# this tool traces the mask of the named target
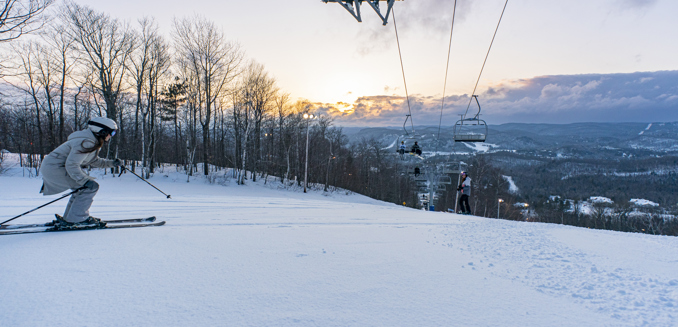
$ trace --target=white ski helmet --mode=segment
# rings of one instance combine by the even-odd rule
[[[95,134],[99,134],[103,136],[109,134],[114,135],[118,128],[117,124],[114,120],[104,117],[96,117],[91,119],[88,123],[88,128]]]

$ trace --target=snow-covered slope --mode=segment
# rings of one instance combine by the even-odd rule
[[[133,176],[98,176],[101,187],[91,212],[95,216],[110,218],[156,216],[168,222],[166,226],[124,230],[103,230],[0,236],[0,326],[508,326],[675,326],[678,322],[678,238],[582,229],[565,226],[507,221],[414,210],[354,195],[279,189],[277,182],[264,183],[209,185],[199,178],[187,184],[183,175],[158,173],[150,180],[173,198],[169,200]],[[3,220],[55,198],[39,196],[40,179],[0,176],[0,216]],[[15,221],[21,223],[46,221],[64,209],[65,200]]]

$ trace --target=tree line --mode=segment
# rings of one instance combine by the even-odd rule
[[[4,49],[0,70],[4,82],[0,107],[0,149],[26,154],[27,163],[38,170],[41,159],[66,139],[71,132],[86,128],[90,117],[103,116],[116,120],[119,128],[116,135],[102,151],[101,156],[126,160],[132,168],[141,169],[148,178],[161,163],[173,164],[189,176],[199,173],[207,176],[224,167],[234,168],[238,183],[272,175],[282,183],[301,185],[305,172],[310,183],[322,185],[325,190],[335,186],[387,201],[416,206],[416,193],[408,178],[397,174],[379,145],[366,141],[350,146],[341,129],[334,126],[331,117],[312,117],[316,108],[307,100],[294,100],[280,88],[262,64],[246,57],[239,43],[229,40],[216,24],[200,16],[173,19],[170,38],[164,37],[153,17],[144,17],[131,24],[71,1],[45,9],[53,2],[44,0],[39,8],[15,14],[28,16],[21,33],[0,34],[0,45]],[[31,5],[35,0],[16,0],[16,4]]]

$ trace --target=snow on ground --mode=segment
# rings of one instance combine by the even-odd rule
[[[487,152],[493,147],[497,147],[497,145],[488,143],[472,142],[461,142],[469,148],[477,152]]]
[[[383,148],[381,148],[381,150],[385,150],[390,149],[396,147],[397,143],[398,143],[399,137],[396,137],[394,141],[388,146]]]
[[[633,203],[634,205],[641,206],[651,206],[655,207],[659,206],[659,204],[649,200],[643,199],[631,199],[629,202]]]
[[[509,192],[515,194],[519,192],[519,190],[512,178],[513,177],[509,176],[503,175],[503,177],[509,184]]]
[[[176,173],[156,174],[150,181],[173,197],[169,199],[129,174],[119,178],[95,173],[101,186],[91,212],[94,216],[113,218],[156,216],[168,222],[166,226],[119,230],[101,230],[0,236],[0,326],[469,326],[674,326],[678,324],[678,238],[585,229],[559,225],[508,221],[415,210],[341,192],[325,194],[315,190],[305,194],[296,189],[284,189],[272,180],[240,186],[224,178],[221,185],[206,184],[201,178],[185,183],[185,176]],[[39,196],[40,179],[0,175],[0,219],[8,218],[56,198]],[[16,223],[45,222],[65,208],[63,201],[18,219]]]
[[[645,130],[644,130],[638,133],[640,134],[637,135],[643,135],[645,131],[647,131],[652,127],[652,123],[649,123]]]
[[[609,198],[601,196],[591,196],[588,201],[594,204],[598,203],[599,204],[613,204],[614,202]]]

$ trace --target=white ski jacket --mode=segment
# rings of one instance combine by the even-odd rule
[[[60,193],[69,189],[76,189],[82,186],[88,181],[95,178],[89,177],[83,170],[83,168],[89,166],[97,168],[109,168],[113,167],[113,160],[108,160],[98,157],[99,150],[88,153],[83,153],[86,147],[91,147],[95,145],[97,140],[93,133],[88,129],[72,133],[68,138],[68,141],[58,147],[45,157],[41,165],[40,171],[43,178],[43,187],[40,192],[46,195],[51,195]]]
[[[471,194],[471,178],[467,176],[463,181],[461,184],[462,188],[461,193],[463,195],[468,195],[470,198]]]

